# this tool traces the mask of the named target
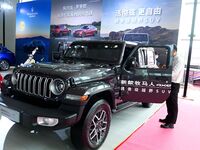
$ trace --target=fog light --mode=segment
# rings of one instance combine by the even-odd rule
[[[41,117],[37,117],[37,124],[43,126],[47,126],[52,127],[58,124],[58,119],[57,118],[53,118]]]

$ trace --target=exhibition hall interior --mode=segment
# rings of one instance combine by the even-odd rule
[[[200,111],[200,30],[200,0],[139,0],[18,0],[0,0],[0,150],[126,150],[199,150],[200,128],[200,121],[199,117]]]

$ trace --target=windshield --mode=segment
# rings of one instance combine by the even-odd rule
[[[74,58],[74,59],[89,60],[98,61],[103,63],[114,64],[118,64],[120,60],[122,53],[123,47],[123,43],[119,43],[99,42],[81,42],[79,43],[75,42],[77,43],[72,43],[69,48],[67,53],[65,55],[65,59]]]
[[[81,29],[88,29],[90,27],[86,26],[82,26],[84,27],[81,27]]]
[[[125,34],[124,39],[126,41],[130,41],[141,42],[145,42],[143,41],[147,42],[148,40],[148,35],[146,34]]]

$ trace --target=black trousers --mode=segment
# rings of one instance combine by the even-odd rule
[[[173,83],[172,81],[171,86],[171,92],[169,97],[166,101],[167,109],[167,113],[168,113],[165,119],[166,119],[166,123],[170,123],[175,124],[177,119],[178,111],[178,94],[180,86],[180,84],[178,83]]]

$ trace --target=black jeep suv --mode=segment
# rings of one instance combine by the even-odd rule
[[[0,101],[0,110],[1,114],[19,124],[33,128],[45,127],[55,129],[70,126],[72,143],[78,148],[85,149],[96,149],[100,147],[106,138],[109,130],[111,119],[111,112],[116,112],[121,106],[127,102],[141,102],[145,107],[150,103],[161,103],[166,100],[170,92],[171,70],[171,66],[170,51],[169,47],[163,46],[138,46],[126,43],[122,41],[75,41],[70,46],[64,56],[63,63],[38,63],[22,67],[15,68],[12,74],[6,76],[3,81],[2,90]],[[165,62],[161,68],[154,54],[163,54],[163,61]]]

